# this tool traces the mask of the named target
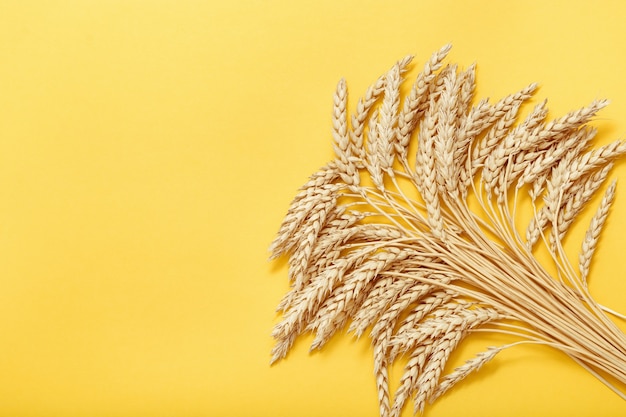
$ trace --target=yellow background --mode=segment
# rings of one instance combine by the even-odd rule
[[[269,368],[270,330],[278,319],[273,310],[288,287],[286,262],[267,262],[267,248],[296,190],[310,174],[331,157],[330,116],[333,90],[340,76],[347,78],[351,106],[371,81],[405,54],[416,54],[417,67],[444,43],[453,42],[450,60],[465,66],[478,62],[478,95],[496,99],[536,80],[542,85],[536,100],[548,98],[554,116],[600,97],[612,98],[612,105],[601,113],[599,143],[626,136],[626,9],[621,1],[309,1],[4,1],[0,10],[0,416],[378,416],[369,342],[340,335],[320,353],[307,354],[307,337],[301,339],[287,360]],[[472,377],[428,410],[427,416],[541,416],[626,415],[626,403],[568,359],[545,348],[520,347],[503,353],[481,373]],[[600,302],[626,312],[626,268],[622,238],[626,233],[626,167],[622,162],[613,174],[621,179],[616,202],[592,270],[592,289]]]

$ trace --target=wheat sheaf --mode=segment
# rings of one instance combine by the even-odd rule
[[[626,336],[605,313],[624,318],[593,300],[587,284],[590,263],[615,193],[615,181],[608,186],[584,238],[576,268],[564,252],[563,239],[587,203],[603,185],[615,160],[626,152],[626,143],[618,141],[594,149],[590,146],[597,130],[587,124],[608,102],[600,100],[550,121],[545,101],[528,110],[522,121],[518,119],[522,105],[532,97],[537,85],[532,84],[496,102],[474,100],[475,66],[463,70],[443,62],[449,51],[448,44],[427,61],[407,94],[401,94],[401,82],[413,57],[403,58],[367,89],[349,120],[345,80],[341,80],[334,95],[332,119],[335,158],[310,177],[293,201],[271,247],[273,257],[287,255],[291,288],[278,307],[283,316],[272,332],[276,341],[271,362],[284,358],[299,334],[314,332],[313,350],[323,347],[334,334],[347,327],[358,336],[369,333],[373,347],[374,370],[381,417],[399,416],[408,400],[412,398],[416,414],[506,348],[522,343],[542,344],[561,350],[623,398],[626,384]],[[450,372],[446,366],[451,354],[469,334],[480,332],[498,332],[516,336],[519,341],[486,350]],[[407,363],[394,395],[390,393],[388,370],[401,355]],[[551,268],[540,264],[536,252],[544,244]],[[522,205],[532,212],[520,227]]]

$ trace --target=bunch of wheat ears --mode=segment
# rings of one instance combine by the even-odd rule
[[[535,83],[494,103],[474,100],[475,66],[464,71],[442,62],[450,49],[447,45],[431,57],[402,101],[400,84],[412,57],[401,60],[366,90],[349,122],[345,80],[339,82],[334,98],[332,119],[335,159],[316,172],[297,194],[271,247],[273,257],[288,254],[291,289],[277,308],[284,314],[272,333],[276,340],[272,362],[284,357],[300,333],[315,332],[312,349],[321,348],[334,333],[347,327],[358,336],[368,331],[373,345],[374,369],[381,416],[399,416],[408,398],[413,398],[415,412],[419,412],[472,372],[481,367],[503,349],[521,343],[536,343],[558,348],[620,395],[626,383],[626,336],[604,312],[620,316],[592,299],[586,284],[590,263],[614,196],[615,181],[608,186],[583,241],[576,270],[566,255],[561,241],[572,223],[604,182],[616,158],[626,153],[626,143],[619,141],[594,149],[588,149],[597,131],[586,125],[607,102],[601,100],[548,122],[546,102],[539,103],[520,121],[515,123],[521,106],[534,94]],[[449,355],[469,334],[479,331],[499,332],[518,336],[520,341],[486,350],[445,375]],[[388,369],[401,354],[408,358],[396,392],[390,397]],[[541,264],[534,253],[539,242],[545,245],[554,264],[550,270]],[[526,225],[520,225],[516,209],[524,198],[533,212]]]

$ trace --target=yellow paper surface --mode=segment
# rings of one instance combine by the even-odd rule
[[[369,342],[340,334],[321,352],[308,355],[309,337],[302,337],[286,360],[270,368],[271,328],[279,319],[273,310],[288,287],[286,260],[269,263],[267,248],[300,184],[332,156],[330,119],[333,91],[339,78],[346,77],[352,109],[365,88],[400,57],[415,54],[417,68],[438,48],[451,41],[454,47],[449,60],[465,67],[477,61],[478,96],[497,99],[536,80],[541,86],[535,102],[548,98],[552,117],[584,105],[598,97],[613,100],[594,123],[600,129],[598,144],[626,136],[626,8],[620,1],[310,1],[127,1],[3,1],[0,13],[0,416],[312,416],[378,416]],[[501,354],[479,374],[473,376],[427,411],[427,416],[625,416],[626,403],[565,356],[540,347],[519,347]],[[626,184],[619,183],[616,201],[591,271],[591,288],[599,302],[626,312],[626,270],[622,237],[626,232]],[[482,347],[505,339],[486,335],[470,342],[454,360],[458,363]],[[580,224],[570,246],[574,256],[586,224]],[[626,165],[619,163],[612,176],[626,180]]]

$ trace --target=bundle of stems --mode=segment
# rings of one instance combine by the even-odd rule
[[[536,105],[522,120],[517,121],[522,105],[532,97],[537,85],[532,84],[496,102],[474,100],[475,66],[464,70],[442,63],[450,48],[446,45],[427,61],[408,93],[401,97],[401,83],[412,56],[398,62],[367,89],[348,122],[346,81],[340,80],[334,98],[332,120],[335,158],[313,175],[296,196],[271,247],[273,257],[288,255],[291,288],[278,307],[284,314],[272,333],[276,341],[271,362],[282,359],[302,332],[315,332],[312,349],[320,349],[337,331],[347,327],[358,336],[369,331],[373,346],[375,376],[381,416],[399,416],[408,399],[412,399],[417,413],[502,350],[521,343],[538,343],[561,350],[626,400],[626,336],[605,313],[620,315],[598,304],[590,295],[587,283],[590,263],[615,193],[615,181],[608,186],[589,225],[575,269],[561,243],[572,224],[605,181],[614,161],[626,152],[626,144],[619,141],[594,149],[589,146],[597,131],[587,124],[608,102],[600,100],[550,121],[545,101]],[[518,337],[520,341],[486,350],[445,375],[450,355],[469,334],[481,331],[505,333]],[[401,354],[408,358],[395,395],[390,396],[388,370]],[[536,257],[537,245],[545,245],[553,266],[548,270]],[[524,233],[517,206],[533,209]]]

